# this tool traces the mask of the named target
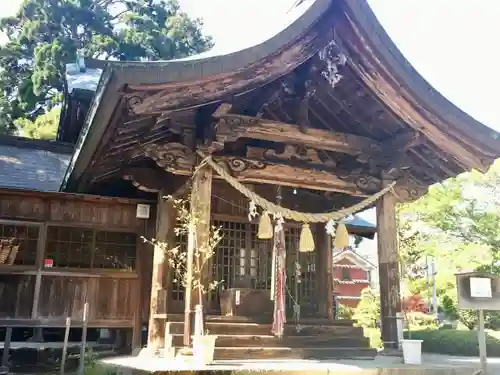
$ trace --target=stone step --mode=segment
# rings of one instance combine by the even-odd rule
[[[205,318],[206,322],[215,322],[238,323],[272,324],[272,317],[268,316],[230,316],[208,315]],[[301,325],[310,325],[333,326],[353,326],[354,322],[353,320],[344,320],[346,319],[333,320],[324,318],[306,317],[302,317],[300,320]],[[165,319],[171,322],[184,322],[184,314],[159,314]],[[290,322],[293,322],[290,317]]]
[[[346,337],[363,337],[363,331],[361,327],[343,326],[331,326],[303,325],[301,324],[299,333],[295,325],[287,324],[285,327],[285,336],[309,336],[322,335]],[[253,335],[258,336],[271,334],[272,324],[242,323],[232,323],[207,321],[204,328],[211,334],[220,335],[239,335]],[[184,324],[180,322],[170,322],[170,326],[171,334],[182,334]]]
[[[283,347],[298,348],[319,347],[317,348],[330,347],[359,348],[369,348],[369,339],[364,337],[319,336],[291,336],[280,339],[272,335],[219,335],[216,341],[216,347],[224,347],[228,348],[235,347],[245,347],[249,348],[260,347]],[[183,346],[183,334],[176,334],[173,338],[173,346]]]
[[[340,359],[344,359],[373,360],[377,354],[377,350],[368,348],[322,347],[318,348],[314,347],[304,348],[277,347],[243,348],[238,348],[216,347],[215,352],[215,360],[227,360],[270,359],[315,359],[319,360]]]

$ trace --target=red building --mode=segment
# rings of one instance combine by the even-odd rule
[[[356,307],[359,302],[362,290],[370,286],[371,280],[371,272],[377,267],[350,247],[343,250],[334,252],[333,257],[333,272],[334,298],[337,304],[352,307]]]

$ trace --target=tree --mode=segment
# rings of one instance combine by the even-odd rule
[[[176,243],[174,244],[156,240],[143,238],[143,240],[162,250],[170,268],[173,272],[172,277],[172,283],[179,284],[185,288],[190,287],[197,292],[199,304],[203,301],[202,296],[207,293],[217,288],[224,280],[213,280],[207,285],[204,284],[204,272],[206,268],[215,254],[216,249],[223,237],[222,228],[213,226],[209,229],[208,238],[208,242],[203,246],[195,246],[194,249],[191,280],[187,279],[188,262],[187,251]],[[171,196],[168,196],[163,198],[171,202],[176,213],[177,221],[174,230],[176,238],[189,237],[191,231],[196,237],[196,228],[200,222],[200,218],[191,212],[188,200],[182,199],[176,199]]]
[[[27,118],[19,118],[14,121],[17,129],[21,130],[21,134],[22,136],[34,139],[41,139],[50,140],[56,138],[59,123],[59,119],[61,111],[61,107],[58,106],[53,108],[49,111],[35,118],[34,121]]]
[[[357,321],[357,325],[364,328],[376,328],[377,322],[380,318],[380,299],[376,292],[372,289],[368,287],[362,290],[361,294],[361,298],[354,312],[353,319]]]
[[[437,271],[436,278],[437,294],[441,302],[442,311],[450,317],[457,319],[469,329],[473,329],[477,322],[477,315],[471,310],[458,310],[456,304],[456,296],[455,273],[459,271],[472,270],[486,270],[500,275],[500,161],[493,165],[489,172],[484,174],[475,171],[469,172],[431,187],[427,195],[412,204],[402,206],[398,208],[400,236],[399,247],[401,259],[405,265],[410,264],[410,270],[417,271],[407,275],[405,280],[411,293],[428,297],[429,287],[423,267],[426,255],[431,255],[435,258]],[[486,325],[492,327],[499,325],[498,314],[486,313]]]
[[[466,268],[487,270],[495,273],[499,271],[500,259],[500,161],[493,165],[489,172],[484,174],[475,171],[463,174],[454,179],[450,179],[441,184],[432,187],[427,195],[422,199],[416,202],[413,208],[418,214],[419,220],[437,236],[445,237],[456,248],[450,251],[454,257],[463,261]]]
[[[61,95],[65,82],[65,64],[76,61],[78,54],[94,58],[126,60],[165,60],[184,57],[204,51],[212,46],[211,39],[202,35],[201,29],[202,25],[200,20],[190,18],[182,12],[176,0],[24,0],[16,15],[0,20],[0,30],[6,34],[8,42],[0,48],[0,132],[10,134],[15,130],[14,121],[19,118],[29,118],[33,122],[37,115],[44,114],[60,103]]]

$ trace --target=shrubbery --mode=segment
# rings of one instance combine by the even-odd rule
[[[438,329],[438,324],[436,320],[435,316],[426,314],[421,312],[411,312],[405,314],[406,323],[410,331],[416,330],[427,329]]]
[[[462,356],[479,356],[477,332],[475,331],[447,329],[435,330],[429,329],[411,332],[411,339],[423,340],[422,347],[422,352]],[[500,356],[500,332],[487,332],[487,352],[489,356],[496,357]],[[404,336],[407,337],[407,332]]]
[[[380,300],[379,296],[373,289],[369,288],[365,288],[362,292],[360,301],[358,305],[354,311],[353,318],[356,322],[357,326],[365,328],[377,328],[377,323],[380,318]]]
[[[352,320],[354,315],[354,308],[340,304],[338,310],[338,319]]]

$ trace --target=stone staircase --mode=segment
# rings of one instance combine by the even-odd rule
[[[299,332],[294,324],[286,324],[285,329],[285,336],[280,340],[271,333],[271,319],[239,317],[206,316],[205,329],[211,334],[217,335],[215,358],[219,360],[236,359],[317,359],[321,360],[332,359],[374,359],[377,350],[369,348],[369,339],[364,337],[362,329],[354,326],[352,321],[344,320],[332,320],[316,318],[306,319],[301,319]],[[173,338],[173,345],[178,348],[182,347],[183,335],[183,316],[179,314],[168,314],[168,320]]]

